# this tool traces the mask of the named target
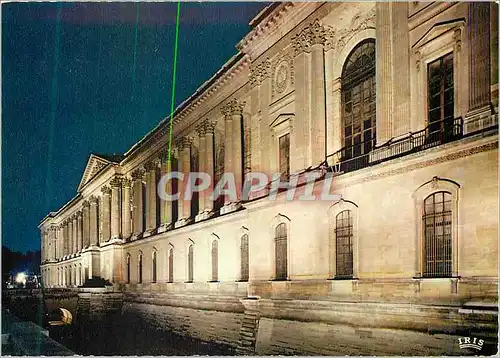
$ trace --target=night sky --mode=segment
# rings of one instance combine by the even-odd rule
[[[13,251],[40,250],[40,233],[37,227],[43,217],[50,211],[56,211],[74,196],[90,153],[122,154],[170,113],[174,38],[175,31],[176,3],[2,3],[2,242]],[[188,97],[236,52],[235,46],[249,30],[248,22],[267,4],[263,3],[181,3],[176,93],[176,106]]]

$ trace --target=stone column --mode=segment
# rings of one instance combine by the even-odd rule
[[[89,227],[90,245],[93,246],[98,246],[99,241],[98,218],[98,199],[96,196],[92,196],[89,198],[90,206],[90,222]]]
[[[122,237],[127,240],[131,235],[131,192],[130,194],[131,186],[131,180],[127,178],[123,178],[122,181]]]
[[[142,179],[145,171],[141,168],[136,170],[132,173],[133,187],[133,231],[134,235],[139,235],[144,231],[143,222],[143,194]]]
[[[62,234],[63,232],[62,239],[62,256],[64,256],[68,254],[68,243],[67,224],[67,220],[64,220],[61,225],[62,225]]]
[[[90,204],[88,200],[84,200],[82,206],[83,206],[82,215],[82,222],[83,226],[82,230],[83,238],[83,248],[88,248],[90,245]]]
[[[45,233],[42,229],[40,238],[41,240],[41,262],[43,263],[45,260]]]
[[[233,157],[232,162],[232,167],[235,179],[236,189],[236,200],[237,202],[241,201],[241,192],[243,181],[243,152],[242,143],[243,145],[242,128],[243,123],[242,121],[242,117],[244,102],[240,103],[233,101],[231,106],[232,126],[232,153]]]
[[[214,141],[214,133],[216,125],[214,122],[207,121],[205,124],[205,156],[206,162],[204,165],[204,169],[210,177],[210,183],[209,187],[206,191],[206,197],[204,201],[204,206],[203,210],[207,213],[213,212],[214,202],[209,198],[212,194],[215,185],[214,180]]]
[[[391,28],[391,3],[376,3],[376,26],[377,30],[376,49],[378,60],[378,67],[376,73],[376,80],[377,100],[376,113],[377,143],[381,144],[392,138],[392,103],[393,97],[392,85],[394,81],[392,69],[392,59]]]
[[[164,200],[160,198],[160,213],[161,223],[165,231],[173,222],[172,207],[172,201],[168,200]],[[161,178],[172,171],[173,150],[172,148],[170,155],[170,159],[168,151],[164,152],[161,157],[161,170],[160,172]],[[165,192],[170,195],[173,195],[173,186],[172,184],[174,179],[169,179],[165,184]]]
[[[206,131],[204,123],[203,123],[197,127],[196,130],[198,132],[199,140],[199,171],[202,173],[206,173],[207,160],[206,143]],[[196,217],[196,221],[203,219],[203,214],[205,207],[207,192],[205,189],[203,192],[200,192],[198,197],[199,201],[198,212]]]
[[[232,138],[233,134],[232,133],[233,129],[231,107],[227,106],[223,108],[224,119],[225,121],[224,156],[224,173],[234,173],[233,162],[234,157],[232,151]],[[224,205],[229,205],[232,199],[227,195],[225,195],[224,200]]]
[[[187,181],[190,170],[190,151],[192,139],[188,137],[182,137],[177,141],[176,145],[179,151],[178,171],[184,174],[184,180],[178,180],[178,190],[179,194],[178,205],[178,219],[174,227],[178,227],[186,225],[189,222],[191,215],[190,211],[191,201],[184,198],[185,194]]]
[[[294,56],[295,92],[295,105],[297,118],[295,136],[296,144],[295,148],[290,148],[290,155],[291,159],[290,168],[291,172],[299,171],[310,166],[311,160],[309,156],[309,150],[311,143],[310,136],[311,126],[310,128],[311,118],[311,91],[312,93],[310,66],[311,38],[311,31],[313,24],[311,24],[294,38]],[[272,171],[277,173],[279,164],[278,162],[273,165]],[[278,143],[273,143],[276,149]]]
[[[121,219],[120,214],[120,196],[121,178],[115,177],[110,181],[111,189],[111,239],[121,239],[120,224]]]
[[[56,259],[56,228],[55,226],[51,226],[50,233],[50,248],[49,259],[52,261]]]
[[[72,247],[73,247],[72,253],[76,253],[78,251],[77,249],[78,243],[77,245],[78,237],[78,219],[76,213],[72,215],[73,225],[73,243]]]
[[[147,216],[147,229],[151,234],[157,226],[157,197],[156,178],[157,174],[158,160],[155,159],[149,162],[144,166],[147,172],[146,181],[147,191]]]
[[[83,222],[82,211],[78,211],[77,214],[77,250],[78,252],[82,251],[83,247]]]
[[[311,130],[313,136],[311,140],[311,152],[310,150],[311,165],[316,166],[322,163],[326,157],[326,119],[325,76],[324,46],[325,38],[325,31],[322,25],[317,20],[312,24],[311,41]]]
[[[105,242],[109,241],[111,237],[111,211],[110,207],[111,203],[110,204],[111,198],[111,190],[109,186],[103,186],[101,189],[102,195],[101,200],[102,206],[101,211],[102,209],[102,214],[101,218],[102,222],[101,224],[102,236],[102,241]]]
[[[73,254],[73,219],[74,218],[70,217],[68,219],[68,254]]]
[[[469,55],[469,111],[466,116],[466,128],[468,127],[467,123],[491,116],[492,111],[490,91],[490,25],[490,4],[487,2],[482,3],[478,2],[470,2],[468,5],[468,19]]]
[[[259,129],[259,140],[254,143],[258,146],[260,170],[270,177],[272,173],[270,158],[269,154],[271,150],[270,146],[271,144],[271,139],[269,127],[271,123],[269,113],[269,108],[272,89],[271,88],[271,62],[267,59],[260,64],[261,65],[257,69],[260,83],[259,92],[260,116],[258,116],[257,125]]]

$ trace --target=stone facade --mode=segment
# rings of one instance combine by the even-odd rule
[[[474,334],[486,337],[497,329],[498,251],[498,77],[495,66],[498,61],[498,6],[492,3],[274,3],[251,21],[252,30],[237,46],[239,53],[175,111],[172,148],[169,144],[169,123],[164,121],[122,156],[91,155],[74,199],[41,221],[43,284],[53,287],[77,286],[92,278],[103,278],[124,292],[127,309],[178,332],[185,316],[193,322],[184,333],[238,347],[243,353],[372,354],[460,354],[454,335]],[[283,155],[280,138],[289,135],[289,177],[303,178],[305,169],[335,173],[332,192],[342,196],[341,201],[288,201],[284,191],[271,201],[266,196],[234,201],[227,197],[213,203],[202,193],[190,202],[181,197],[173,202],[159,199],[156,188],[162,175],[175,170],[184,173],[199,169],[218,179],[223,172],[234,173],[239,191],[246,172],[280,173]],[[449,198],[446,221],[447,254],[445,271],[430,272],[425,216],[428,200],[439,192]],[[339,221],[342,213],[348,215],[348,261],[343,261]],[[430,99],[435,93],[433,66],[438,66],[443,74],[437,105]],[[278,258],[277,227],[285,228],[285,255]],[[168,182],[167,191],[184,193],[186,182]],[[379,346],[380,342],[395,335],[401,343],[393,347]],[[285,262],[285,280],[278,273],[278,262]],[[210,331],[199,328],[212,322]],[[244,266],[248,260],[248,280]],[[440,112],[436,121],[434,107]]]

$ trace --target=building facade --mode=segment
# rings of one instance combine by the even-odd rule
[[[251,30],[237,46],[239,52],[177,109],[173,118],[173,142],[169,148],[169,123],[166,119],[122,156],[91,155],[74,198],[60,209],[47,215],[40,224],[42,243],[42,276],[45,287],[76,287],[93,278],[103,278],[123,293],[128,308],[149,321],[165,317],[164,325],[173,330],[188,316],[188,334],[265,354],[306,352],[310,354],[413,353],[461,353],[454,336],[476,334],[484,338],[497,328],[498,266],[498,6],[493,3],[369,3],[273,3],[251,20]],[[280,191],[272,201],[265,193],[239,200],[223,197],[213,203],[204,192],[187,201],[182,195],[175,201],[162,200],[157,193],[159,180],[169,171],[209,173],[211,191],[225,172],[234,174],[239,191],[248,172],[279,173],[282,181],[302,181],[310,172],[319,174],[318,184],[333,176],[331,192],[342,197],[335,200],[287,200],[287,191]],[[168,192],[183,193],[188,183],[174,180],[165,183]],[[401,343],[390,346],[379,344],[386,337],[397,337]]]

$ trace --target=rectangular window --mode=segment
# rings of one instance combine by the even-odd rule
[[[289,132],[279,138],[279,169],[282,176],[282,180],[287,180],[290,172],[290,137]]]
[[[428,112],[429,136],[437,140],[441,137],[440,133],[447,133],[451,134],[453,129],[454,109],[454,92],[453,69],[453,52],[446,55],[428,64]]]

